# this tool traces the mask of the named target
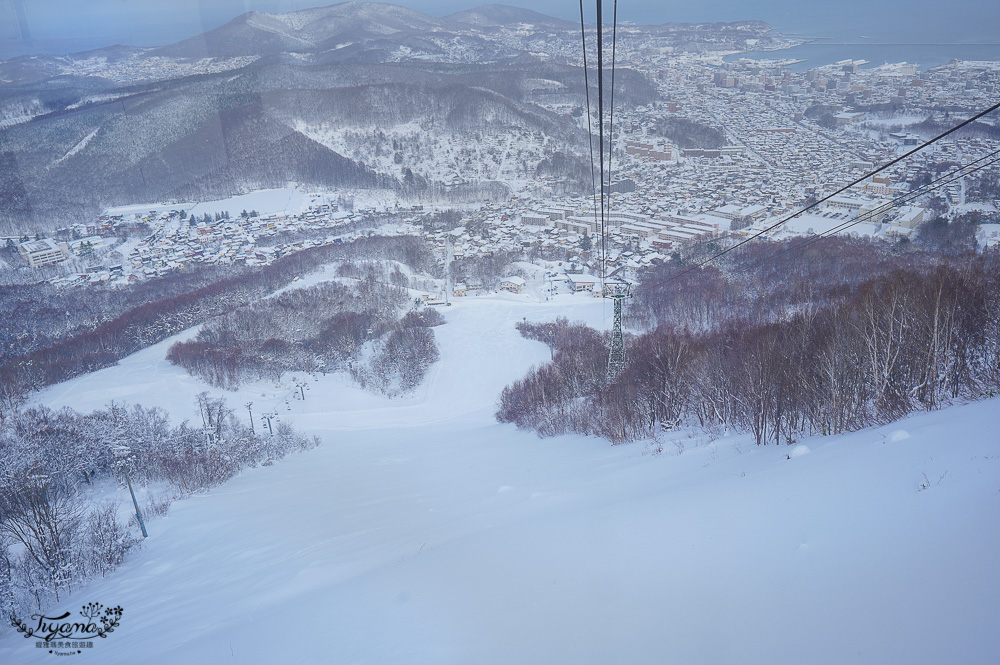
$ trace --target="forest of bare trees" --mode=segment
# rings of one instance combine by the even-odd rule
[[[0,294],[0,311],[5,319],[0,338],[0,409],[19,406],[30,392],[114,364],[121,358],[211,318],[247,306],[319,266],[340,259],[398,261],[420,272],[437,270],[428,246],[418,238],[405,236],[385,237],[375,236],[344,243],[315,247],[289,254],[260,269],[226,273],[215,270],[178,273],[125,292],[102,292],[91,305],[92,293],[84,297],[77,292],[60,292],[47,285],[5,287]]]
[[[677,117],[667,117],[658,119],[652,127],[648,130],[651,135],[663,137],[672,140],[679,148],[707,148],[712,149],[719,148],[727,144],[726,136],[719,128],[700,123],[689,119]]]
[[[666,263],[645,276],[629,315],[646,323],[648,331],[627,340],[627,368],[614,384],[606,381],[607,339],[594,330],[562,320],[546,325],[521,324],[522,334],[550,344],[554,359],[505,389],[500,398],[497,419],[549,435],[572,432],[601,435],[616,443],[646,437],[660,430],[686,424],[727,427],[752,434],[757,443],[790,443],[805,435],[840,433],[895,420],[910,412],[995,394],[1000,386],[1000,258],[994,253],[948,257],[921,252],[894,253],[886,245],[832,238],[781,260],[769,260],[782,246],[758,246],[734,253],[723,266],[692,269]]]
[[[405,392],[416,386],[439,354],[430,327],[444,322],[437,311],[400,313],[412,305],[404,288],[407,278],[398,269],[390,270],[382,263],[360,267],[347,261],[338,267],[338,275],[359,279],[324,283],[303,289],[296,289],[247,305],[208,322],[193,340],[173,344],[166,358],[212,385],[233,390],[243,383],[261,379],[278,380],[283,372],[303,371],[312,373],[347,370],[363,388],[391,395]]]
[[[480,255],[460,258],[453,261],[451,265],[451,271],[453,282],[463,282],[479,284],[482,288],[496,290],[504,277],[521,273],[512,264],[522,258],[523,253],[514,251],[498,251],[488,255]]]
[[[109,484],[125,487],[127,478],[135,487],[156,486],[140,507],[146,520],[166,513],[171,498],[217,486],[246,468],[272,463],[290,452],[314,447],[319,441],[296,434],[286,423],[278,423],[271,433],[256,434],[236,418],[225,402],[203,393],[197,397],[201,423],[172,425],[163,409],[112,403],[105,408],[88,414],[38,407],[8,411],[0,420],[0,609],[6,615],[40,610],[92,577],[113,571],[141,541],[138,525],[130,506],[93,499]]]

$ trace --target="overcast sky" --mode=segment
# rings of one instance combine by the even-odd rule
[[[757,18],[786,31],[809,32],[819,36],[845,37],[856,32],[888,41],[931,41],[1000,42],[1000,2],[980,0],[802,0],[696,0],[620,0],[618,18],[643,23],[663,23],[673,21],[723,21]],[[152,45],[168,43],[198,34],[221,24],[246,11],[283,12],[330,4],[317,0],[0,0],[0,58],[26,52],[65,52],[113,44]],[[403,0],[399,4],[437,16],[481,5],[477,0]],[[536,0],[511,3],[562,18],[578,19],[579,3],[573,0]],[[585,0],[586,11],[592,17],[594,0]],[[613,0],[605,0],[606,14],[610,14]]]

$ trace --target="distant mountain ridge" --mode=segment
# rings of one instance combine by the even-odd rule
[[[0,223],[19,228],[77,220],[111,205],[231,194],[292,181],[332,188],[373,187],[446,193],[459,184],[468,192],[481,185],[493,193],[501,180],[535,181],[535,169],[549,181],[559,178],[550,168],[553,163],[569,165],[563,175],[569,188],[583,185],[585,136],[578,120],[585,102],[579,59],[579,25],[507,5],[486,5],[439,18],[392,4],[348,2],[282,14],[247,12],[214,29],[170,45],[143,48],[117,45],[65,56],[24,56],[0,63]],[[615,102],[626,105],[646,105],[659,99],[656,88],[642,73],[619,66]],[[649,38],[686,48],[703,26],[675,24],[642,28]],[[715,42],[744,46],[747,38],[766,40],[767,25],[744,22],[722,25]]]
[[[400,33],[411,34],[444,29],[448,23],[417,11],[395,5],[380,3],[345,2],[327,7],[303,10],[282,14],[270,14],[253,11],[241,15],[219,27],[189,39],[152,50],[149,55],[175,57],[231,57],[286,52],[312,52],[335,48],[341,44],[382,38]]]
[[[575,28],[575,24],[525,9],[504,5],[487,5],[438,18],[407,8],[385,3],[346,2],[334,5],[280,14],[271,14],[254,11],[248,12],[219,27],[189,39],[151,50],[148,55],[172,57],[231,57],[286,52],[318,52],[368,40],[402,41],[411,36],[434,32],[445,33],[461,32],[471,26],[492,28],[514,25],[525,25],[562,30]]]
[[[575,29],[578,24],[549,16],[527,9],[501,4],[491,4],[481,6],[473,9],[457,12],[444,17],[446,20],[478,26],[502,26],[514,24],[532,25],[566,29]]]

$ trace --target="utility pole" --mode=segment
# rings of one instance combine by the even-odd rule
[[[261,414],[261,418],[266,422],[269,432],[273,437],[272,420],[274,418],[276,418],[276,412],[266,412]]]
[[[148,534],[135,496],[128,472],[126,470],[125,474],[129,491],[133,502],[137,519],[140,526],[143,537],[147,539]]]
[[[115,466],[122,471],[126,479],[127,485],[133,504],[135,510],[135,514],[144,538],[149,537],[137,501],[130,478],[129,468],[135,459],[128,445],[117,445],[113,447],[115,459]]]
[[[253,403],[252,401],[248,401],[245,405],[248,410],[250,423],[251,427],[251,431],[255,434],[254,422],[253,421],[251,408]]]

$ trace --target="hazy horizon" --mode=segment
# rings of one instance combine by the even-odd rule
[[[845,0],[836,4],[813,4],[783,0],[763,0],[751,6],[732,0],[705,0],[695,5],[676,1],[641,0],[618,4],[619,20],[647,24],[674,22],[718,22],[753,19],[765,21],[780,32],[849,41],[864,37],[878,42],[898,44],[927,43],[996,44],[995,27],[1000,21],[1000,8],[993,3],[971,0],[950,3],[945,13],[940,3],[922,0],[873,4],[859,0]],[[70,53],[113,45],[154,46],[176,42],[213,29],[250,10],[280,13],[333,4],[306,0],[179,0],[168,5],[140,0],[128,2],[121,0],[0,0],[0,59],[36,53]],[[442,16],[481,5],[471,0],[406,0],[394,3],[435,16]],[[569,20],[579,20],[578,3],[541,0],[532,3],[531,10]],[[593,20],[593,2],[584,3],[588,20]],[[609,21],[613,1],[606,2],[605,14]]]

